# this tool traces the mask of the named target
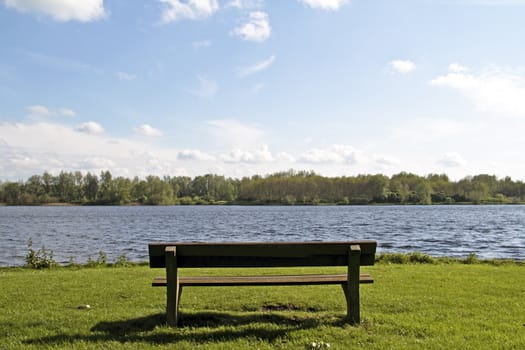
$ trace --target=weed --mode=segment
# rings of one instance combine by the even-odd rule
[[[48,252],[44,245],[38,250],[34,250],[32,241],[31,237],[28,241],[28,252],[25,257],[26,265],[28,267],[36,269],[49,268],[58,265],[54,259],[53,255],[54,255],[53,251]]]
[[[132,265],[125,253],[123,253],[117,257],[117,259],[114,264],[115,267],[128,267]]]
[[[480,262],[476,254],[474,253],[470,253],[463,261],[464,264],[476,264],[480,263]]]
[[[87,267],[103,267],[107,266],[107,254],[101,250],[99,252],[97,260],[93,260],[90,256],[88,259],[85,265]]]

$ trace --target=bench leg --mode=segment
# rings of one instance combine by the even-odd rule
[[[359,245],[352,245],[350,248],[348,258],[348,275],[347,282],[343,286],[344,291],[347,303],[347,321],[351,324],[356,325],[360,323],[360,298],[359,294],[360,272],[360,259],[361,251]]]
[[[167,295],[167,322],[169,326],[173,327],[177,327],[178,319],[178,309],[181,291],[181,287],[179,285],[178,271],[177,267],[176,254],[176,247],[166,247],[165,251],[166,267]]]

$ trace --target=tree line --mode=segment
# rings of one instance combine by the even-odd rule
[[[167,176],[161,177],[150,175],[143,179],[137,178],[114,177],[109,170],[98,174],[64,171],[57,175],[53,175],[47,172],[29,177],[26,181],[8,182],[0,182],[0,202],[9,205],[73,204],[80,205],[128,205],[231,204],[274,204],[297,205],[338,204],[344,205],[355,204],[424,204],[485,203],[525,203],[525,182],[512,180],[510,177],[498,178],[494,175],[483,174],[464,178],[458,181],[451,181],[446,174],[432,174],[424,176],[403,172],[388,177],[382,174],[332,177],[325,177],[310,171],[298,171],[290,170],[263,176],[257,175],[240,179],[211,174],[193,177],[179,176]]]

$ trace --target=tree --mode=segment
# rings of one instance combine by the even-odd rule
[[[144,186],[144,195],[146,199],[145,204],[154,205],[165,205],[172,204],[174,201],[173,187],[169,184],[171,183],[162,180],[157,176],[149,176],[146,178],[146,182]]]
[[[20,204],[21,187],[20,183],[12,182],[5,184],[3,189],[4,195],[3,193],[5,203],[9,205],[16,205]]]
[[[114,185],[112,175],[109,171],[101,171],[97,196],[98,200],[98,203],[103,204],[115,204],[116,198]]]
[[[98,177],[95,175],[88,172],[84,177],[83,180],[83,195],[86,199],[87,201],[91,203],[95,203],[97,199],[97,196],[99,188]]]

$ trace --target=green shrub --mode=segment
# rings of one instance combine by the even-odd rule
[[[44,246],[38,250],[33,249],[32,239],[30,238],[28,241],[28,252],[25,257],[26,265],[28,267],[36,269],[49,268],[57,265],[56,261],[55,261],[53,256],[54,254],[52,250],[48,252]]]
[[[408,258],[406,254],[400,253],[382,253],[378,255],[376,255],[376,262],[380,263],[395,264],[405,264],[408,262]]]
[[[434,258],[427,254],[426,254],[419,252],[407,253],[409,262],[414,263],[420,263],[435,264],[436,262]]]
[[[480,263],[480,262],[476,254],[474,253],[470,253],[463,261],[464,264],[476,264]]]
[[[117,257],[117,259],[114,264],[115,267],[128,267],[132,265],[131,263],[128,259],[125,253],[123,253]]]

